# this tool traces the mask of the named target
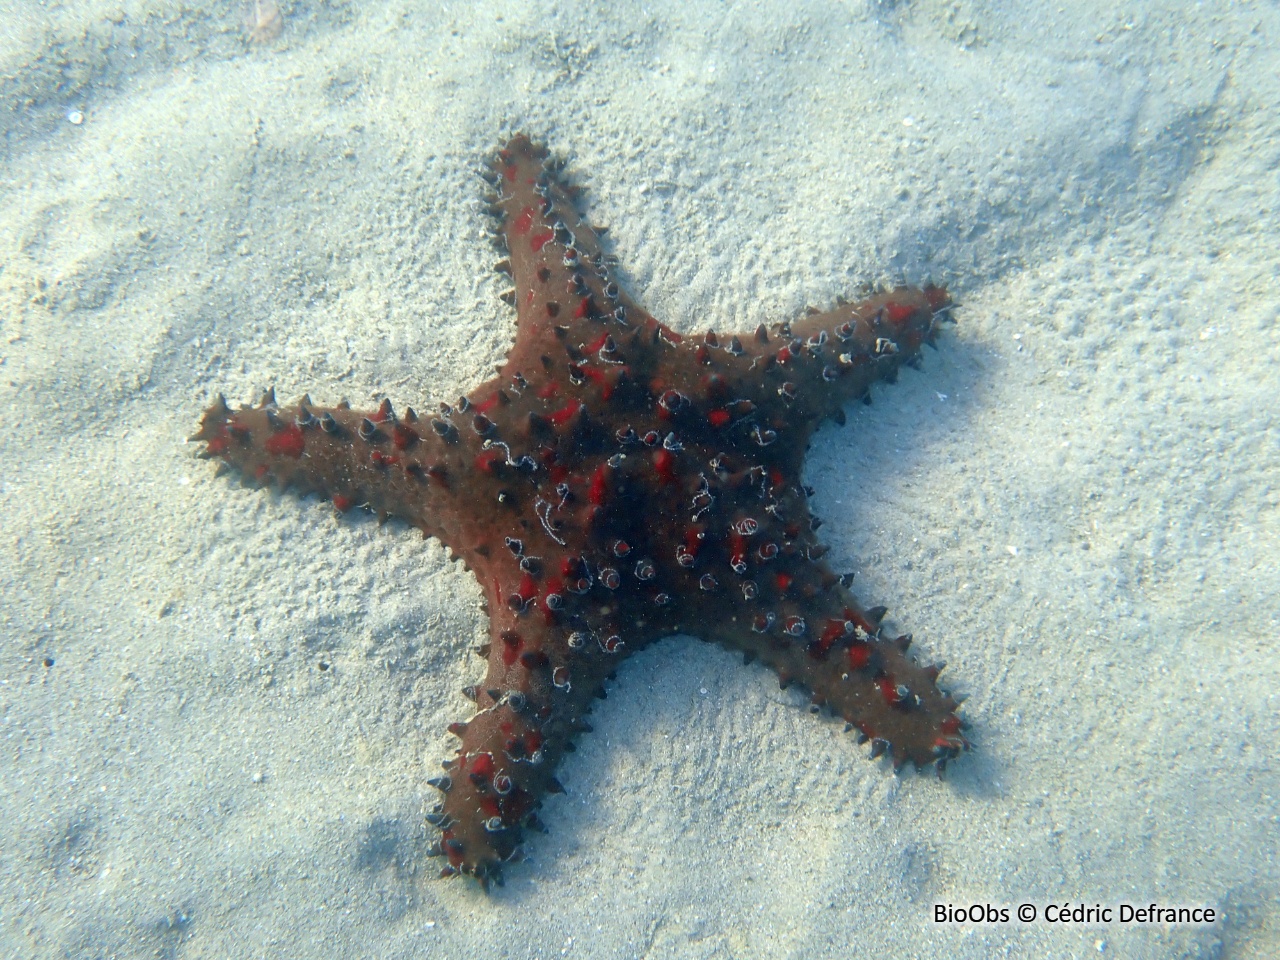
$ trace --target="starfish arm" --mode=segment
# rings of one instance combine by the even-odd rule
[[[487,888],[491,882],[501,883],[502,865],[518,857],[525,828],[540,828],[535,812],[547,794],[564,792],[554,773],[576,734],[591,730],[585,719],[595,699],[604,697],[604,683],[624,657],[658,635],[658,630],[633,629],[624,643],[607,616],[600,616],[601,600],[568,594],[550,604],[531,593],[527,604],[501,586],[522,576],[510,556],[476,570],[487,587],[491,641],[477,651],[488,659],[484,682],[463,691],[477,706],[470,721],[452,724],[449,731],[461,739],[456,756],[444,763],[445,775],[431,782],[444,794],[427,819],[442,829],[439,853],[448,860],[441,875],[472,875]]]
[[[951,303],[945,289],[928,285],[924,288],[898,287],[858,302],[842,303],[831,311],[813,312],[768,332],[762,325],[750,336],[711,335],[708,339],[736,354],[729,363],[714,349],[703,363],[712,367],[728,366],[725,376],[739,383],[744,379],[739,368],[754,372],[758,390],[745,397],[776,416],[770,427],[780,434],[797,429],[806,442],[810,429],[823,419],[831,416],[843,423],[842,405],[850,400],[868,398],[871,385],[879,380],[893,382],[901,365],[918,366],[921,346],[935,343],[938,320],[946,315]]]
[[[717,622],[709,637],[771,667],[778,675],[782,688],[797,682],[811,692],[814,708],[825,706],[859,731],[860,741],[873,740],[872,758],[888,751],[896,770],[909,761],[921,768],[934,763],[940,776],[948,761],[970,746],[960,732],[967,726],[954,712],[960,703],[936,686],[942,665],[922,665],[909,655],[910,636],[885,637],[880,629],[883,607],[865,611],[844,588],[834,585],[817,597],[782,600],[774,605],[774,618],[764,630],[730,619]]]
[[[502,296],[516,307],[518,335],[502,372],[509,376],[517,373],[538,382],[549,357],[559,359],[568,350],[571,358],[598,352],[608,335],[618,338],[641,331],[652,334],[661,331],[672,343],[680,339],[638,305],[617,282],[613,268],[614,259],[605,253],[598,230],[589,224],[577,207],[578,188],[565,177],[544,146],[518,135],[493,158],[488,176],[495,189],[490,208],[497,219],[497,242],[507,257],[497,266],[511,276],[515,288]]]
[[[307,397],[294,406],[278,407],[272,390],[267,392],[258,406],[231,410],[221,396],[204,412],[199,431],[190,439],[205,443],[203,456],[220,458],[248,478],[263,484],[274,481],[281,489],[290,488],[303,495],[313,492],[331,500],[340,513],[361,505],[383,517],[395,516],[454,546],[462,540],[452,499],[451,482],[455,484],[471,469],[460,460],[466,456],[457,442],[457,429],[441,420],[422,421],[410,410],[397,418],[386,401],[378,411],[355,412],[344,404],[334,408],[315,407]],[[442,424],[444,435],[431,428],[433,423]]]

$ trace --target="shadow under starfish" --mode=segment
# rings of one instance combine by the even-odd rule
[[[938,770],[968,746],[955,699],[935,685],[941,665],[921,666],[907,652],[910,638],[881,636],[882,607],[863,609],[824,562],[801,478],[803,457],[817,423],[829,416],[843,423],[842,403],[867,397],[874,380],[893,380],[901,364],[914,365],[952,304],[944,289],[902,287],[768,329],[684,338],[654,319],[619,286],[598,234],[577,210],[577,191],[543,147],[517,135],[489,164],[490,206],[514,288],[503,296],[517,311],[517,337],[497,377],[431,415],[396,414],[388,400],[375,411],[316,407],[309,399],[281,408],[270,390],[257,407],[231,411],[221,397],[206,411],[195,441],[254,480],[327,496],[341,513],[357,506],[404,520],[446,543],[480,578],[491,623],[485,682],[464,691],[477,705],[472,719],[449,727],[462,743],[434,784],[444,795],[427,819],[440,828],[444,875],[470,874],[487,888],[515,856],[544,796],[562,789],[553,772],[621,659],[663,637],[684,632],[721,643],[773,668],[783,686],[797,681],[872,744],[871,755]]]

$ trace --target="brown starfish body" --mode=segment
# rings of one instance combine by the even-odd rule
[[[575,207],[576,191],[541,147],[519,135],[497,154],[486,174],[496,192],[490,199],[515,289],[504,296],[517,310],[517,338],[498,377],[429,416],[394,412],[389,401],[368,414],[302,402],[280,408],[270,391],[259,406],[231,411],[221,399],[205,413],[198,436],[207,455],[224,459],[252,479],[327,496],[341,512],[357,506],[402,519],[450,546],[481,579],[491,622],[485,682],[464,691],[477,705],[473,718],[450,727],[462,743],[435,783],[444,797],[428,818],[442,829],[443,874],[470,874],[487,887],[514,856],[545,794],[561,790],[553,771],[622,658],[665,636],[684,631],[720,643],[771,666],[784,685],[797,681],[895,763],[943,766],[967,746],[955,699],[936,687],[939,666],[922,666],[906,653],[910,638],[882,636],[883,608],[863,609],[823,561],[801,478],[802,459],[815,426],[826,416],[843,421],[842,405],[915,360],[950,303],[942,288],[900,288],[766,331],[682,337],[655,320],[620,288],[597,234]]]

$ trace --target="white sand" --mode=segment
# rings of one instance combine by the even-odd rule
[[[0,583],[0,955],[18,957],[1208,957],[1280,956],[1278,629],[1280,622],[1280,316],[1275,264],[1280,218],[1280,13],[1274,4],[1105,3],[855,2],[844,4],[616,3],[603,15],[583,4],[287,3],[281,38],[251,49],[232,5],[202,11],[173,0],[90,0],[52,7],[0,2]],[[411,532],[219,479],[183,440],[216,390],[246,401],[272,382],[283,395],[427,405],[485,378],[513,335],[479,214],[481,157],[517,128],[548,137],[590,181],[593,218],[609,224],[631,288],[677,330],[753,328],[878,279],[945,280],[964,305],[936,355],[816,439],[808,470],[835,564],[949,670],[981,749],[954,764],[947,781],[893,775],[761,669],[686,637],[628,660],[543,813],[549,828],[498,894],[433,879],[425,781],[453,745],[444,727],[468,713],[458,689],[482,667],[467,651],[487,631],[474,581]],[[1207,904],[1224,915],[1212,926],[935,925],[932,904],[1047,902]]]

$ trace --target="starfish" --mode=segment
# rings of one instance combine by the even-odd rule
[[[250,479],[328,498],[340,513],[358,506],[405,521],[448,545],[480,579],[490,620],[490,642],[477,650],[488,662],[485,681],[463,691],[476,705],[472,719],[449,726],[461,745],[432,783],[443,795],[427,819],[441,830],[442,875],[473,875],[487,889],[520,852],[524,828],[540,828],[535,811],[547,794],[563,791],[554,770],[622,659],[666,636],[688,632],[741,652],[811,692],[814,712],[825,706],[899,769],[908,763],[941,771],[968,745],[954,698],[935,684],[942,665],[920,665],[907,652],[911,638],[883,633],[884,607],[863,608],[825,562],[801,477],[803,456],[816,426],[827,417],[843,422],[842,404],[868,397],[873,381],[894,379],[901,364],[915,365],[951,305],[945,289],[900,287],[767,329],[684,337],[654,319],[616,282],[613,258],[578,208],[578,190],[542,146],[518,135],[486,165],[496,243],[508,256],[496,266],[514,280],[504,299],[517,309],[516,339],[496,378],[430,414],[396,413],[388,399],[372,411],[318,407],[307,397],[283,407],[269,390],[257,406],[231,410],[221,396],[206,412],[194,441]]]

